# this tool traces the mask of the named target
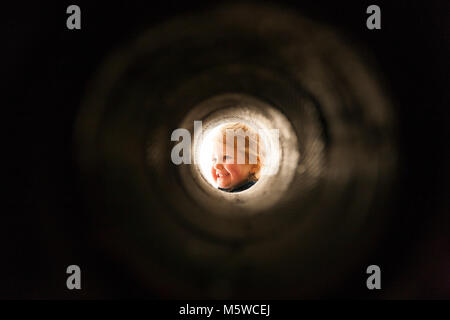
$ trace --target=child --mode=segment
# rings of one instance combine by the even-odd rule
[[[238,192],[246,190],[255,184],[259,180],[262,163],[260,153],[259,135],[242,123],[232,123],[224,126],[213,140],[213,151],[211,173],[214,181],[220,190],[231,192]]]

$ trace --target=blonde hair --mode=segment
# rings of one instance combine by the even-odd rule
[[[250,161],[251,158],[256,160],[256,163],[252,163],[255,169],[255,172],[251,172],[250,180],[256,181],[260,178],[260,174],[263,164],[262,145],[259,134],[254,130],[242,123],[237,122],[227,124],[220,128],[220,131],[217,136],[216,142],[222,142],[223,146],[226,148],[227,141],[226,136],[231,130],[235,138],[233,142],[234,148],[234,153],[235,157],[240,150],[237,150],[239,143],[236,141],[239,136],[245,138],[245,164],[251,164]]]

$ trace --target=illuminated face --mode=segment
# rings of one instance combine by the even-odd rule
[[[237,164],[237,152],[234,152],[234,159],[232,159],[231,154],[233,154],[229,148],[227,151],[221,143],[216,143],[213,148],[213,152],[212,163],[211,171],[214,182],[217,183],[218,187],[225,189],[231,189],[244,183],[248,180],[250,173],[252,173],[256,165],[250,164]],[[221,162],[219,158],[221,154],[223,155],[221,160]],[[222,149],[222,152],[219,151]]]

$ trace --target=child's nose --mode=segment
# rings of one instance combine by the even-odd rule
[[[214,168],[219,170],[223,169],[223,165],[220,163],[215,163],[214,166]]]

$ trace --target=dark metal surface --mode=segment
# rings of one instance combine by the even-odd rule
[[[99,222],[94,231],[95,236],[101,235],[107,249],[123,257],[137,272],[146,285],[158,291],[163,288],[168,297],[276,297],[305,297],[325,294],[341,284],[346,275],[367,256],[382,231],[390,213],[381,205],[388,201],[395,176],[396,151],[392,106],[383,93],[375,73],[358,57],[358,53],[329,28],[275,6],[238,5],[221,7],[207,13],[174,20],[151,30],[121,48],[106,61],[89,91],[76,126],[81,168],[86,182],[90,212]],[[266,101],[283,113],[291,123],[300,144],[294,146],[301,155],[292,180],[285,191],[276,190],[285,177],[279,175],[267,189],[268,194],[282,193],[276,203],[256,214],[232,214],[236,208],[225,201],[214,201],[202,206],[200,198],[190,197],[189,188],[197,192],[206,192],[181,182],[179,168],[170,161],[170,133],[180,126],[187,114],[201,101],[224,93],[244,93]],[[225,208],[229,215],[216,215]],[[331,265],[333,272],[325,272]],[[288,148],[284,152],[297,152]]]
[[[4,7],[6,96],[3,110],[6,130],[4,152],[7,192],[2,211],[4,234],[1,298],[163,298],[167,297],[330,298],[441,298],[450,296],[449,274],[448,133],[448,1],[378,2],[382,10],[382,29],[374,31],[364,27],[368,2],[286,1],[282,4],[222,5],[226,1],[174,1],[96,4],[92,2],[81,3],[82,30],[66,30],[66,3],[14,5]],[[189,172],[170,163],[171,135],[203,101],[225,93],[247,94],[284,113],[295,133],[300,157],[291,181],[275,181],[267,191],[281,196],[262,210],[242,210],[233,205],[217,209],[207,201],[201,201],[196,190],[208,190],[193,174],[190,188],[184,173]],[[82,291],[66,290],[66,268],[75,263],[82,269]],[[367,265],[379,264],[382,271],[382,291],[366,289]],[[214,201],[212,192],[202,194]],[[230,210],[229,218],[218,212]],[[281,193],[283,182],[290,186]]]

